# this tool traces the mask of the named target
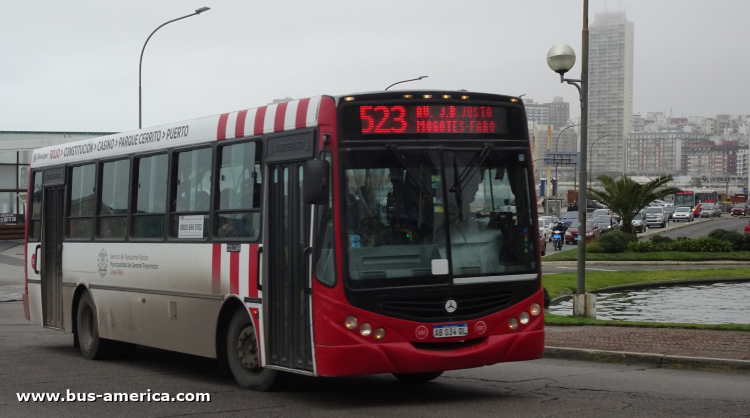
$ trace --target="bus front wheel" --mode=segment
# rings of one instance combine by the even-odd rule
[[[227,350],[227,362],[232,374],[241,388],[262,391],[277,389],[279,377],[277,371],[261,367],[258,341],[254,327],[247,311],[239,308],[233,315],[228,325],[226,346]]]
[[[435,379],[441,376],[444,372],[434,372],[432,373],[395,373],[393,374],[396,378],[402,382],[411,384],[415,384],[426,383]]]
[[[80,350],[85,358],[95,360],[109,358],[120,358],[129,357],[135,351],[136,345],[134,344],[100,338],[99,334],[96,307],[90,294],[87,291],[82,294],[78,304],[77,317],[77,331]]]

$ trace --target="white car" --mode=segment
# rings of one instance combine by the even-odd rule
[[[541,218],[538,219],[539,228],[540,232],[546,241],[551,241],[552,239],[552,224],[545,219]]]
[[[678,207],[672,215],[672,222],[682,221],[691,222],[694,220],[694,214],[693,210],[689,207]]]

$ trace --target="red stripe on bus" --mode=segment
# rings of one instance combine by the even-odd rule
[[[239,252],[231,252],[230,255],[230,294],[239,294]]]
[[[286,114],[286,110],[288,106],[288,102],[284,102],[279,104],[276,110],[274,128],[274,132],[280,132],[284,130],[284,126]]]
[[[257,286],[258,280],[258,244],[251,244],[249,251],[248,284],[248,297],[254,298],[258,298],[258,290]]]
[[[240,138],[244,136],[244,133],[246,117],[248,111],[247,110],[243,110],[238,113],[236,122],[235,131],[235,138]]]
[[[254,124],[254,135],[263,135],[266,107],[259,107],[256,112]]]
[[[307,111],[310,99],[306,98],[299,101],[297,109],[296,118],[295,129],[301,129],[306,127]]]
[[[224,140],[226,137],[226,128],[229,114],[225,113],[220,116],[219,122],[217,130],[217,140]]]
[[[217,243],[213,244],[212,263],[212,294],[221,294],[221,244]]]

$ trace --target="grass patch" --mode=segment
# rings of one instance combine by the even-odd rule
[[[586,290],[591,291],[613,286],[657,282],[671,280],[700,280],[717,278],[750,277],[750,268],[726,268],[722,269],[664,270],[601,272],[586,272]],[[664,328],[699,329],[741,331],[750,331],[750,324],[693,324],[603,320],[569,316],[560,316],[545,312],[545,324],[565,326],[586,325],[620,326]],[[576,273],[564,273],[543,275],[542,280],[543,285],[548,291],[552,299],[575,291],[577,283]]]
[[[737,261],[750,261],[750,251],[716,252],[677,252],[673,251],[665,252],[651,252],[641,253],[626,251],[627,252],[613,254],[603,253],[586,253],[586,261],[691,261],[716,261],[720,260]],[[542,258],[543,262],[552,261],[577,261],[577,249],[573,249],[553,253]]]
[[[674,328],[685,329],[708,330],[731,331],[741,331],[750,332],[750,324],[701,324],[679,323],[666,323],[650,322],[630,321],[602,320],[570,316],[561,316],[545,312],[545,325],[566,326],[577,326],[588,325],[609,326],[632,327],[655,328]]]
[[[646,283],[673,280],[696,280],[716,278],[743,277],[750,277],[750,268],[722,268],[717,269],[675,270],[618,271],[612,272],[590,271],[586,273],[586,290],[591,291],[613,286]],[[542,283],[553,299],[564,294],[569,294],[574,292],[576,288],[576,273],[543,274]]]

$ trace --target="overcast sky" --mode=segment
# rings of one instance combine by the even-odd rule
[[[202,6],[212,7],[209,12],[164,26],[149,41],[143,61],[143,125],[149,126],[258,106],[283,97],[300,98],[323,94],[334,95],[382,89],[396,81],[427,74],[430,78],[401,86],[405,88],[458,89],[520,95],[544,102],[563,95],[577,116],[578,94],[574,87],[562,84],[546,64],[546,53],[553,44],[564,42],[575,48],[580,60],[582,0],[394,1],[325,0],[270,1],[230,0],[67,0],[0,0],[0,130],[79,131],[127,131],[138,127],[138,61],[144,41],[158,25]],[[746,45],[750,35],[750,0],[590,0],[590,21],[594,21],[596,12],[624,10],[635,25],[634,80],[634,112],[671,111],[676,115],[750,114],[749,56]],[[571,74],[577,78],[581,69],[577,63]]]

